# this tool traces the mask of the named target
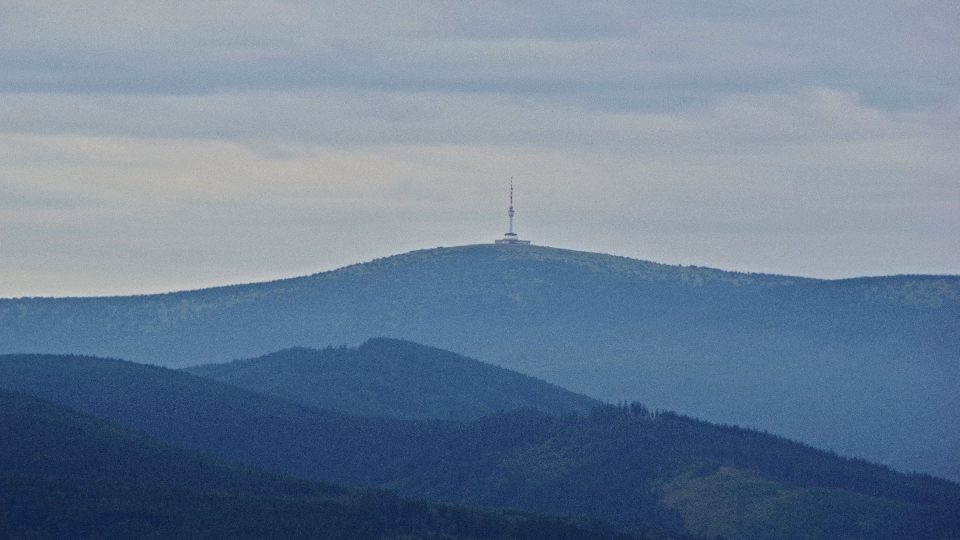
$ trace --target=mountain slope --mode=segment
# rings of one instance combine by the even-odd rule
[[[344,483],[373,485],[376,479],[367,467],[367,460],[391,464],[402,458],[405,447],[417,448],[446,428],[440,423],[405,424],[387,419],[355,418],[340,413],[307,407],[169,369],[109,359],[27,355],[0,356],[0,388],[21,392],[126,426],[140,430],[169,444],[305,478]],[[326,449],[333,446],[339,451],[330,455]]]
[[[142,538],[341,538],[345,539],[394,537],[415,538],[530,538],[614,538],[612,533],[560,519],[445,507],[404,500],[385,492],[352,490],[288,479],[222,464],[207,458],[169,447],[139,434],[21,395],[0,391],[0,528],[0,536],[15,538],[72,538],[89,537]]]
[[[422,421],[359,418],[299,406],[177,371],[119,361],[90,358],[18,355],[0,357],[0,386],[17,389],[138,429],[170,443],[309,479],[386,488],[435,501],[577,515],[599,519],[633,530],[652,528],[749,538],[800,536],[812,538],[931,538],[960,536],[960,485],[928,477],[903,475],[869,463],[842,458],[769,435],[712,425],[671,414],[652,414],[640,405],[623,408],[600,406],[586,416],[557,416],[530,410],[504,413],[468,422]],[[722,509],[733,502],[738,510],[732,516]]]
[[[608,402],[640,398],[656,408],[667,408],[713,420],[764,429],[818,446],[896,466],[960,479],[960,430],[943,430],[960,419],[960,278],[952,276],[903,276],[830,281],[724,272],[705,268],[668,266],[611,256],[532,246],[480,245],[412,252],[303,278],[162,295],[110,298],[1,300],[0,305],[0,352],[82,352],[180,366],[257,356],[295,344],[314,347],[359,343],[371,336],[391,336],[434,345],[525,373]]]
[[[665,510],[672,511],[685,531],[709,537],[720,535],[736,538],[960,538],[960,486],[930,477],[901,475],[867,462],[845,459],[769,435],[710,424],[671,414],[651,415],[641,407],[614,408],[607,405],[585,418],[557,418],[538,413],[511,412],[469,423],[454,436],[441,441],[436,450],[424,454],[419,470],[385,484],[404,493],[430,493],[443,501],[503,504],[532,509],[562,506],[583,513],[588,507],[592,516],[627,525],[634,516],[665,521]]]
[[[586,413],[599,402],[527,376],[438,349],[400,340],[379,338],[369,340],[357,348],[289,349],[258,358],[189,368],[188,373],[223,382],[260,393],[291,400],[308,405],[368,416],[385,416],[398,418],[475,419],[495,412],[523,408],[535,408],[554,413]]]

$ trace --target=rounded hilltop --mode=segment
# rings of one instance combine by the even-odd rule
[[[697,266],[670,265],[622,256],[523,243],[497,243],[493,244],[471,244],[459,246],[428,248],[371,260],[330,271],[306,276],[313,278],[339,273],[367,273],[379,268],[410,264],[462,263],[469,273],[469,266],[478,264],[483,266],[498,265],[508,270],[510,263],[538,263],[567,265],[571,268],[587,269],[592,272],[632,279],[677,281],[693,285],[715,281],[738,283],[759,281],[766,283],[787,284],[808,280],[800,277],[735,272]]]

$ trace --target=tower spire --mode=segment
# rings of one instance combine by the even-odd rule
[[[513,235],[513,220],[515,213],[513,203],[513,178],[511,175],[510,180],[510,192],[509,196],[510,204],[508,212],[509,220],[509,234]]]
[[[520,240],[514,230],[513,224],[515,213],[514,204],[514,193],[513,178],[511,175],[510,179],[508,216],[509,220],[509,231],[505,233],[503,238],[495,240],[495,244],[530,244],[530,241],[524,240]]]

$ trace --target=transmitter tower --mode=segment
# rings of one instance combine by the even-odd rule
[[[510,180],[509,203],[508,215],[509,221],[509,231],[505,233],[503,238],[495,240],[495,244],[515,244],[524,245],[532,243],[527,240],[521,240],[514,231],[513,223],[515,214],[515,211],[513,203],[513,180],[512,176]]]

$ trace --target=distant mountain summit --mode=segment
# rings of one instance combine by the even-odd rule
[[[189,368],[188,372],[260,393],[296,401],[308,405],[360,415],[416,419],[474,419],[497,412],[525,408],[537,409],[555,413],[586,413],[600,402],[531,377],[435,348],[397,339],[375,338],[356,348],[339,347],[320,350],[303,348],[288,349],[257,358]]]
[[[944,429],[960,420],[960,278],[953,276],[901,276],[832,280],[731,272],[697,267],[664,265],[622,257],[537,246],[488,244],[417,251],[295,279],[167,294],[128,297],[0,300],[0,352],[46,352],[97,354],[179,367],[254,357],[295,345],[322,348],[332,344],[359,344],[373,336],[389,336],[429,344],[531,375],[587,395],[610,401],[639,399],[656,408],[671,409],[711,420],[761,428],[818,446],[896,466],[960,479],[960,430]]]

